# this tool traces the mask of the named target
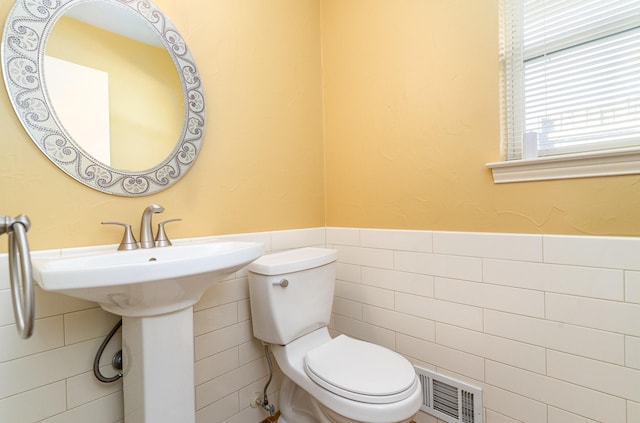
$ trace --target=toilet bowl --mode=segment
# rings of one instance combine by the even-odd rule
[[[305,248],[263,256],[248,267],[253,329],[256,337],[270,344],[275,358],[284,375],[279,397],[281,415],[279,423],[409,423],[422,404],[422,389],[413,367],[404,357],[389,349],[343,335],[332,338],[327,327],[331,311],[335,281],[336,250],[316,248]]]

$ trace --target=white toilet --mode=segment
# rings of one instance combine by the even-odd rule
[[[285,377],[282,383],[279,400],[281,414],[278,423],[409,423],[422,405],[422,389],[413,367],[404,357],[386,348],[341,335],[331,339],[327,327],[330,317],[334,292],[336,251],[322,248],[303,248],[285,252],[266,255],[249,265],[249,285],[254,336],[272,345],[273,354]]]

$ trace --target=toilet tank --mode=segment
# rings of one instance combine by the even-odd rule
[[[265,255],[248,266],[249,276],[250,300],[254,336],[268,343],[285,345],[297,338],[328,324],[332,307],[335,283],[335,263],[337,254],[335,250],[309,247]]]

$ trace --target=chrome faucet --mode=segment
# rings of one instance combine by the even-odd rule
[[[140,248],[152,248],[156,246],[154,239],[153,233],[152,222],[152,215],[154,214],[163,212],[164,208],[161,206],[156,204],[152,204],[146,207],[142,215],[140,231]]]

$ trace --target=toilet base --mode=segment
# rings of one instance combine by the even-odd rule
[[[277,423],[332,423],[329,421],[320,419],[315,415],[315,411],[310,395],[284,375],[279,394],[280,416]]]
[[[279,402],[281,414],[276,423],[363,423],[363,422],[350,419],[331,410],[321,404],[305,391],[293,382],[288,377],[283,376],[282,384],[280,389]],[[411,418],[393,423],[411,423],[413,418]]]

